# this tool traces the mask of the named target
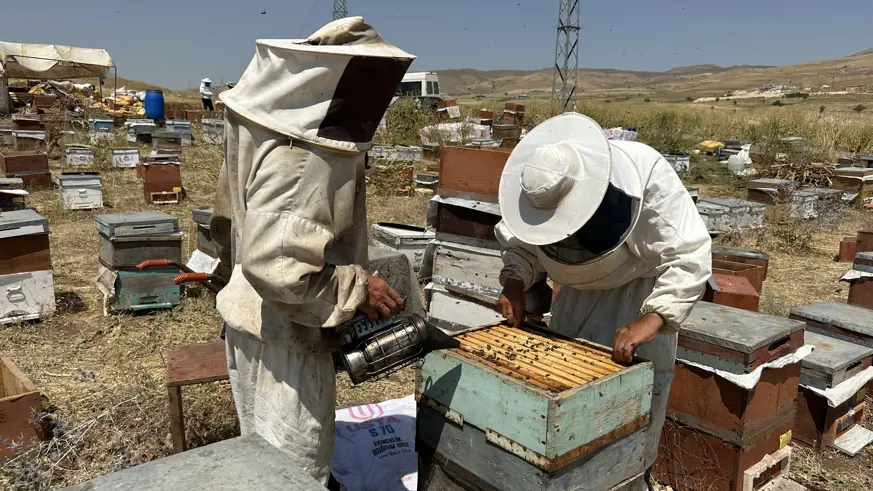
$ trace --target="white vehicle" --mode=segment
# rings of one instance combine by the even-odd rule
[[[403,78],[401,83],[396,92],[396,96],[414,96],[418,97],[425,96],[440,97],[440,88],[438,76],[436,72],[414,72],[412,73],[407,73]]]

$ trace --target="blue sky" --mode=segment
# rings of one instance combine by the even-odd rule
[[[7,41],[61,44],[108,49],[123,77],[147,81],[177,89],[195,86],[205,75],[216,81],[237,79],[251,58],[256,38],[293,38],[307,35],[331,19],[332,0],[216,0],[212,2],[193,0],[99,1],[87,0],[41,0],[37,2],[19,1],[0,18],[0,39]],[[746,64],[789,64],[843,56],[873,47],[873,0],[834,0],[827,2],[804,0],[703,0],[691,1],[625,0],[621,2],[582,2],[580,67],[664,70],[676,66],[706,63],[725,65]],[[412,70],[455,68],[502,69],[534,69],[550,66],[553,60],[558,0],[348,0],[350,15],[362,15],[388,40],[419,57]]]

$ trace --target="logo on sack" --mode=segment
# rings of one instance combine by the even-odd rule
[[[384,411],[380,405],[376,404],[367,405],[352,407],[348,409],[349,415],[352,418],[359,421],[364,421],[374,418],[381,417],[384,413]]]

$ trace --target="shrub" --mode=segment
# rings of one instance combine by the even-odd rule
[[[795,93],[790,93],[784,96],[787,98],[799,98],[806,99],[810,96],[809,95],[808,93],[798,92],[793,92]]]
[[[783,101],[779,100],[777,100],[772,103],[773,106],[778,106],[780,107],[785,105]]]
[[[864,111],[867,107],[862,104],[859,104],[853,108],[853,111],[860,113],[860,112]]]

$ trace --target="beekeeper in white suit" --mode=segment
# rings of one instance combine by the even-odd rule
[[[357,16],[332,22],[305,40],[258,40],[257,53],[237,85],[219,96],[226,105],[225,160],[217,192],[213,223],[224,238],[216,238],[234,266],[230,281],[217,297],[217,307],[226,325],[227,359],[232,390],[243,434],[256,433],[286,452],[317,480],[327,483],[335,435],[335,373],[331,354],[337,347],[329,330],[352,318],[359,309],[372,317],[393,313],[405,303],[384,281],[364,269],[368,259],[364,169],[365,156],[378,125],[413,57],[383,40],[374,29]]]
[[[657,151],[638,142],[609,141],[598,123],[576,112],[554,117],[533,129],[516,147],[507,161],[500,181],[499,196],[502,218],[495,231],[503,250],[501,310],[506,319],[518,326],[523,320],[525,290],[545,275],[561,286],[553,307],[550,329],[565,336],[588,340],[614,348],[613,357],[620,362],[630,362],[635,353],[653,362],[655,371],[651,416],[647,437],[645,463],[649,470],[656,457],[673,371],[679,326],[702,295],[711,271],[711,240],[693,202],[676,173]]]

